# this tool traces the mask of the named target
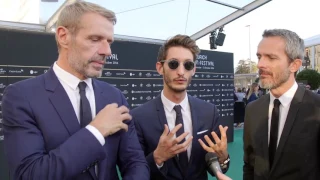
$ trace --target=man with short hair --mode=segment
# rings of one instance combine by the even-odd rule
[[[207,152],[216,152],[223,171],[226,172],[229,166],[229,156],[227,150],[227,140],[226,133],[227,127],[222,128],[218,112],[216,106],[212,104],[188,95],[186,90],[191,81],[192,77],[195,73],[196,66],[195,62],[197,55],[200,51],[194,40],[187,36],[183,35],[176,35],[165,42],[159,51],[156,67],[159,74],[163,75],[164,88],[160,95],[156,98],[131,111],[136,127],[139,140],[151,170],[151,180],[183,180],[207,180],[207,165],[205,161],[205,156]],[[210,140],[209,136],[213,136],[215,143]],[[216,133],[220,135],[219,128],[221,132],[221,140]],[[208,147],[203,141],[208,142]]]
[[[249,104],[246,109],[245,117],[244,136],[244,156],[243,179],[246,180],[315,180],[320,178],[320,135],[320,97],[302,87],[299,87],[295,79],[295,74],[301,66],[304,55],[304,42],[297,34],[291,31],[283,29],[273,29],[264,31],[263,38],[259,43],[257,52],[260,86],[266,89],[270,89],[270,93]]]
[[[116,18],[113,12],[95,4],[82,1],[64,7],[57,21],[56,37],[59,53],[58,59],[46,73],[37,77],[19,82],[9,86],[5,90],[2,102],[3,124],[5,140],[4,146],[9,164],[11,179],[64,180],[108,180],[119,179],[116,166],[118,166],[123,179],[149,180],[149,169],[139,143],[127,104],[126,100],[120,91],[107,83],[94,79],[101,76],[104,65],[106,61],[106,57],[111,55],[110,45],[114,40],[114,26]]]

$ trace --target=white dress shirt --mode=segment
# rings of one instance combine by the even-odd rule
[[[235,93],[237,97],[236,103],[237,102],[243,102],[243,98],[245,97],[245,93],[241,92],[237,92]]]
[[[180,128],[184,128],[184,132],[189,132],[189,133],[186,137],[186,139],[190,138],[191,135],[192,137],[192,127],[191,112],[187,93],[186,95],[182,102],[180,104],[176,104],[171,101],[165,97],[163,92],[163,90],[161,94],[161,98],[164,108],[166,117],[168,125],[170,131],[175,127],[176,115],[176,113],[174,109],[173,109],[175,105],[179,105],[182,107],[181,111],[183,119],[184,126]],[[187,149],[187,153],[189,160],[190,158],[191,150],[192,146],[192,142],[189,147]]]
[[[295,82],[291,88],[281,96],[278,98],[281,103],[280,107],[279,120],[278,136],[277,141],[277,145],[279,144],[280,138],[285,124],[288,113],[291,103],[292,100],[298,88],[298,86],[296,82]],[[272,112],[274,105],[274,100],[276,99],[272,94],[270,90],[270,99],[268,117],[268,144],[270,140],[270,134],[271,122]]]
[[[80,79],[59,67],[56,62],[55,62],[53,66],[53,70],[66,92],[71,102],[73,107],[79,123],[80,123],[80,97],[78,84],[82,81]],[[92,84],[92,80],[93,79],[89,78],[83,81],[87,84],[86,89],[86,97],[87,97],[90,104],[92,115],[92,120],[96,115],[95,96]],[[102,146],[105,144],[105,140],[102,134],[94,127],[90,125],[87,125],[86,128],[95,136]]]

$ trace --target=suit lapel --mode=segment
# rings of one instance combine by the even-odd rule
[[[162,133],[164,130],[164,124],[167,124],[168,126],[167,120],[166,118],[163,104],[161,100],[161,95],[158,95],[155,100],[157,112],[159,122],[162,128]]]
[[[268,142],[268,119],[269,109],[270,95],[267,95],[263,100],[262,98],[261,106],[258,106],[261,108],[262,112],[260,111],[256,111],[260,114],[256,114],[256,116],[251,118],[255,118],[260,117],[261,121],[261,127],[259,127],[259,129],[258,134],[260,135],[258,139],[259,140],[261,140],[262,146],[262,154],[263,158],[268,159],[269,159]]]
[[[103,87],[102,89],[100,85],[99,87],[98,81],[96,79],[92,79],[92,83],[94,91],[96,108],[96,114],[98,114],[109,102],[107,98],[104,94]],[[109,176],[104,173],[106,173],[105,168],[107,163],[108,157],[107,149],[105,148],[106,153],[107,155],[105,159],[107,159],[106,160],[98,162],[98,173],[99,179],[104,179],[102,178],[107,177]],[[103,146],[107,147],[111,145],[108,144],[108,140],[106,137],[105,139],[105,145]],[[96,178],[94,171],[90,171],[91,175]]]
[[[80,124],[75,113],[74,109],[68,96],[65,90],[59,81],[52,68],[44,75],[45,83],[45,87],[47,91],[51,91],[52,93],[50,97],[49,95],[49,99],[59,115],[70,135],[70,136],[77,132],[80,128]],[[89,171],[92,177],[96,180],[97,178],[93,167]],[[97,101],[97,95],[96,97],[96,103]],[[98,103],[97,107],[100,107]]]
[[[80,129],[80,125],[77,118],[74,110],[70,100],[66,92],[63,87],[60,83],[52,68],[50,68],[47,73],[46,72],[44,76],[45,82],[45,86],[46,90],[52,92],[52,93],[49,97],[50,100],[53,106],[59,115],[70,135],[74,134],[76,132]]]
[[[296,118],[296,114],[297,114],[301,105],[305,91],[306,90],[299,86],[291,102],[289,110],[287,117],[280,139],[276,152],[274,161],[274,165],[273,165],[270,173],[272,173],[274,170],[279,159],[285,144],[291,131],[293,125]]]
[[[92,82],[94,91],[95,98],[96,110],[96,114],[98,114],[100,110],[101,110],[105,107],[107,103],[107,99],[104,95],[103,93],[103,89],[99,86],[97,80],[93,79],[92,78]]]
[[[194,147],[197,146],[199,144],[196,137],[197,137],[198,123],[197,125],[198,119],[196,108],[196,103],[193,98],[192,96],[188,96],[188,97],[191,113],[192,126],[193,132],[192,131],[193,136],[192,145],[190,158],[188,168],[192,163],[194,156],[195,158],[196,150],[198,148]]]

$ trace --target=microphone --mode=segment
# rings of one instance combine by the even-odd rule
[[[208,166],[210,171],[213,172],[216,177],[217,177],[217,173],[218,171],[222,173],[222,170],[221,170],[217,155],[215,154],[217,153],[209,152],[205,155],[205,160]]]

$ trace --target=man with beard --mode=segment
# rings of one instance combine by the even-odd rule
[[[116,165],[118,165],[123,179],[134,179],[145,180],[149,179],[149,169],[139,143],[133,123],[124,97],[120,91],[107,83],[92,78],[100,77],[107,57],[111,55],[110,45],[113,41],[116,18],[113,12],[95,4],[80,1],[65,7],[62,11],[57,22],[56,38],[59,54],[58,59],[46,73],[37,77],[16,83],[7,87],[4,93],[2,105],[4,136],[4,146],[10,169],[11,179],[59,180],[63,179],[82,180],[109,180],[118,179]]]
[[[295,75],[301,66],[304,55],[304,41],[295,33],[291,31],[282,29],[264,30],[263,37],[258,46],[257,55],[259,60],[258,65],[260,80],[260,86],[266,89],[270,89],[270,93],[249,104],[246,109],[245,117],[244,136],[244,156],[243,179],[246,180],[312,180],[319,179],[320,175],[320,97],[302,87],[298,86],[295,80]]]
[[[161,95],[139,107],[136,108],[131,111],[140,143],[144,152],[151,171],[151,180],[173,179],[177,180],[181,179],[188,180],[207,180],[207,166],[205,160],[206,151],[216,152],[220,163],[224,172],[228,170],[229,158],[227,148],[227,140],[226,133],[227,127],[220,126],[219,115],[217,109],[214,105],[188,95],[186,90],[195,72],[195,62],[197,55],[200,51],[194,40],[187,36],[183,35],[176,35],[170,39],[160,48],[157,60],[156,67],[159,74],[163,76],[164,87]],[[205,139],[210,147],[203,143],[201,139]],[[215,145],[210,139],[212,135],[216,143]],[[220,134],[219,129],[221,133],[221,141],[216,133]]]

